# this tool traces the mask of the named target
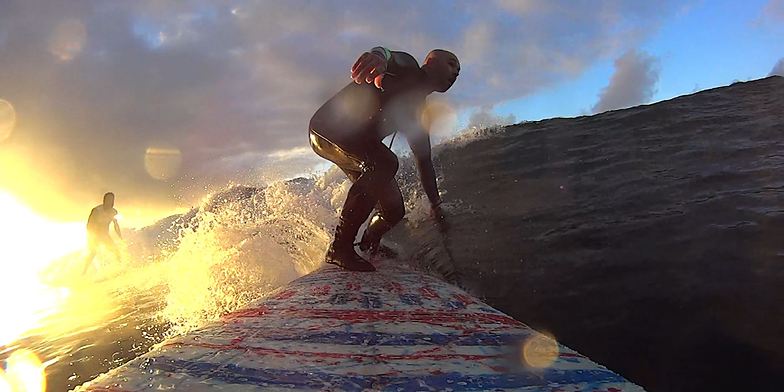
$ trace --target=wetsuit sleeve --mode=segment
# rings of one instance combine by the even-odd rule
[[[404,75],[413,72],[419,71],[419,65],[415,58],[406,52],[392,51],[391,53],[391,57],[387,64],[386,73],[392,75]]]
[[[422,132],[422,134],[411,139],[410,145],[419,171],[420,179],[426,194],[432,206],[435,206],[441,203],[441,201],[437,186],[435,170],[432,162],[431,149],[431,145],[428,133]]]
[[[112,224],[113,222],[115,232],[120,239],[124,238],[122,236],[121,230],[119,226],[119,224],[116,218],[115,217],[112,221]]]

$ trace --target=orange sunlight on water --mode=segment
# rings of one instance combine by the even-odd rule
[[[86,221],[58,222],[37,212],[7,191],[0,190],[0,239],[1,293],[0,311],[8,322],[0,323],[0,355],[8,357],[4,373],[0,373],[0,391],[39,390],[37,386],[21,389],[20,385],[35,385],[22,380],[34,380],[37,373],[44,383],[44,369],[61,362],[73,361],[73,354],[94,345],[96,340],[116,339],[101,329],[109,325],[124,325],[130,323],[170,323],[168,335],[183,333],[238,307],[258,296],[265,286],[256,281],[261,275],[235,262],[237,251],[224,233],[206,228],[214,226],[208,217],[203,221],[205,229],[183,238],[176,251],[159,255],[153,260],[133,258],[123,240],[115,240],[121,251],[120,259],[114,259],[108,250],[101,249],[95,261],[85,270]],[[143,213],[129,208],[129,214]],[[43,362],[34,362],[31,358],[41,358]]]
[[[0,370],[0,392],[40,392],[46,389],[45,365],[40,360],[32,351],[22,349],[16,351],[6,360],[5,367],[6,371]]]
[[[5,345],[13,341],[26,331],[35,328],[41,319],[58,307],[68,296],[68,290],[49,286],[41,282],[39,275],[55,260],[82,248],[85,242],[85,231],[83,222],[58,223],[50,221],[31,210],[7,193],[0,193],[0,233],[3,243],[0,249],[0,258],[3,262],[2,269],[2,310],[5,318],[14,322],[0,324],[0,344]]]

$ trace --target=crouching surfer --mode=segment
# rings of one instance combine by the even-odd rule
[[[416,162],[422,184],[431,206],[432,213],[437,219],[443,217],[439,206],[441,202],[436,183],[436,176],[431,157],[431,144],[428,132],[420,124],[418,116],[427,96],[433,92],[445,92],[453,85],[460,71],[459,61],[453,53],[440,49],[430,51],[421,67],[410,54],[376,47],[360,56],[351,68],[352,83],[346,86],[319,108],[311,119],[309,129],[310,143],[315,153],[339,166],[353,183],[345,200],[332,242],[326,254],[326,262],[354,271],[374,271],[374,267],[356,252],[354,241],[360,227],[376,208],[359,244],[360,249],[371,254],[377,250],[382,236],[401,220],[405,213],[403,199],[395,178],[398,167],[398,158],[381,140],[398,131],[405,135]]]

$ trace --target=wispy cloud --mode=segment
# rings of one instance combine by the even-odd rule
[[[774,66],[771,71],[769,75],[769,76],[773,76],[775,75],[784,77],[784,58],[781,58]]]
[[[762,11],[763,17],[772,21],[784,21],[784,0],[769,0],[766,4]]]

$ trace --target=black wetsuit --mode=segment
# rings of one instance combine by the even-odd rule
[[[102,204],[93,208],[88,218],[87,227],[88,248],[89,252],[87,258],[88,262],[92,261],[97,251],[99,246],[103,246],[107,248],[119,259],[119,250],[109,234],[109,225],[114,222],[118,213],[116,209],[112,208],[107,208]]]
[[[431,157],[429,136],[420,125],[419,118],[426,96],[430,93],[424,82],[426,75],[412,56],[403,52],[392,52],[382,84],[383,90],[367,83],[350,83],[318,109],[310,121],[310,143],[315,152],[322,157],[333,162],[343,170],[353,183],[346,200],[336,232],[335,242],[354,240],[359,227],[367,218],[375,206],[378,212],[372,220],[364,237],[371,236],[370,242],[377,242],[383,234],[404,217],[404,205],[400,190],[394,177],[398,167],[397,156],[381,141],[387,136],[398,131],[405,134],[417,162],[425,191],[432,204],[439,199]]]

